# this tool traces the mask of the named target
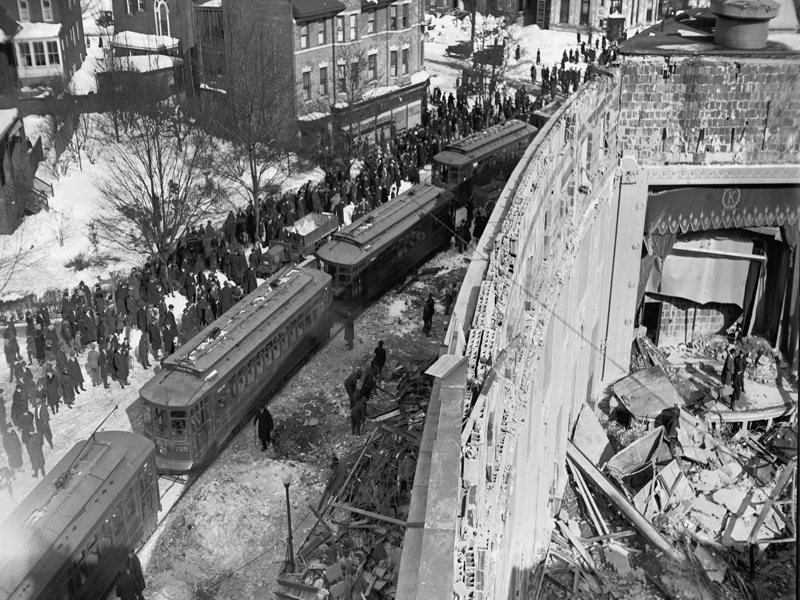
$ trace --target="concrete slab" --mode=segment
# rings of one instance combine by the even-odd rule
[[[614,454],[605,431],[591,408],[584,404],[578,417],[572,437],[572,441],[600,470]]]
[[[734,488],[718,489],[713,495],[714,502],[722,506],[735,515],[746,518],[755,515],[756,511],[751,504],[752,494],[751,492]]]
[[[426,529],[446,529],[455,527],[455,510],[458,504],[459,451],[449,447],[441,450],[437,447],[444,444],[439,443],[431,458],[431,467],[427,499],[425,525]],[[453,443],[446,446],[456,445]]]
[[[706,515],[722,519],[727,514],[727,508],[709,500],[702,496],[698,496],[695,501],[693,507],[693,511],[699,511]]]
[[[423,600],[438,598],[453,598],[454,574],[453,552],[455,541],[455,530],[430,530],[426,529],[422,549],[422,555],[426,558],[420,563],[419,576],[419,581],[416,598]]]

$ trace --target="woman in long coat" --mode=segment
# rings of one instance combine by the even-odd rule
[[[38,471],[41,470],[43,478],[46,475],[45,470],[45,459],[43,453],[43,446],[44,440],[42,432],[35,432],[30,435],[26,443],[26,446],[33,470],[33,477],[38,478]]]
[[[52,370],[49,369],[45,377],[45,383],[47,398],[47,404],[55,415],[58,411],[61,396],[59,379]]]
[[[14,477],[14,471],[22,467],[23,463],[22,454],[22,445],[16,432],[13,427],[9,428],[5,423],[2,436],[4,449],[8,458],[8,465],[12,472],[12,480]]]
[[[116,371],[117,379],[123,389],[128,383],[128,358],[121,348],[117,348],[114,352],[113,359],[114,367]]]
[[[64,368],[61,373],[61,385],[64,402],[70,409],[75,400],[75,382],[70,373],[69,368]]]

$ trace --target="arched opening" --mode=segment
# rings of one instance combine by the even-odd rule
[[[156,23],[158,35],[165,36],[170,36],[169,17],[169,10],[167,4],[162,0],[156,3]]]

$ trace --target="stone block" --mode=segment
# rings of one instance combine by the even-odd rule
[[[718,489],[713,495],[714,502],[725,507],[729,511],[734,514],[741,517],[749,517],[756,514],[756,510],[752,506],[750,501],[752,494],[746,491],[734,488]]]

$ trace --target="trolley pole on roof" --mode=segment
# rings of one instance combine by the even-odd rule
[[[116,404],[111,411],[94,430],[72,462],[66,470],[63,476],[57,480],[55,484],[58,489],[64,486],[70,478],[70,471],[81,456],[90,441],[95,441],[95,435],[102,426],[118,408],[118,404]]]

